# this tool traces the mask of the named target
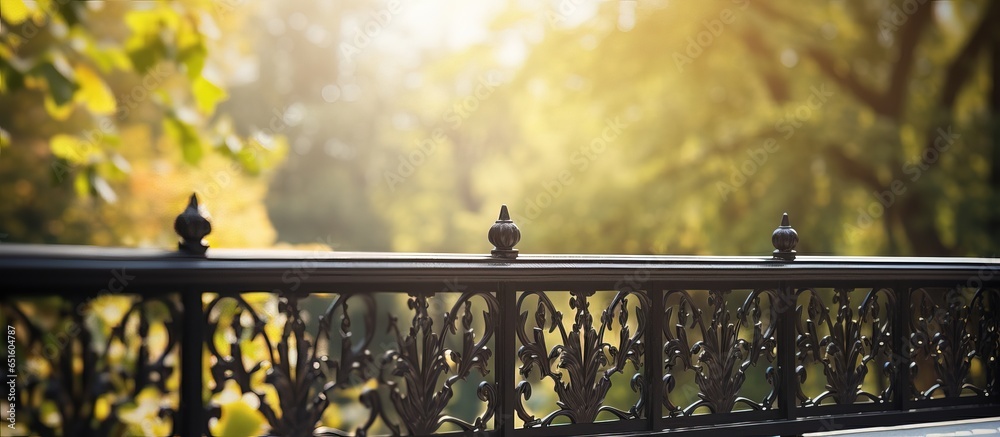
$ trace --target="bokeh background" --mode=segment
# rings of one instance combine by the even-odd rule
[[[990,1],[665,1],[261,1],[257,0],[77,2],[2,0],[0,50],[0,242],[174,247],[172,220],[196,191],[215,222],[212,247],[326,247],[343,251],[485,252],[490,249],[484,234],[505,202],[525,235],[519,247],[525,253],[769,254],[769,234],[786,210],[799,233],[801,253],[855,255],[993,255],[1000,242],[1000,162],[998,69],[997,6]]]
[[[504,203],[522,230],[521,253],[599,253],[769,255],[770,234],[785,211],[800,234],[799,253],[849,255],[994,256],[1000,241],[1000,3],[984,0],[771,1],[563,0],[320,0],[40,1],[0,0],[0,242],[175,248],[173,221],[194,191],[213,218],[212,247],[290,247],[345,251],[488,252],[486,232]],[[163,434],[170,425],[156,415],[160,405],[176,406],[178,398],[150,392],[132,400],[105,395],[96,416],[120,415],[122,434]],[[221,435],[242,435],[266,428],[253,399],[231,387],[207,396],[224,414],[210,429]],[[86,303],[96,345],[108,339],[114,325],[139,323],[125,315],[135,297],[113,296]],[[359,381],[338,396],[321,421],[324,426],[352,429],[367,417],[355,400],[369,381]],[[39,299],[24,306],[29,316],[53,333],[69,329],[56,313],[74,310],[66,300]],[[253,358],[268,355],[260,340],[220,331],[212,341],[243,346]],[[697,399],[692,372],[679,370],[674,401],[685,406]],[[455,414],[473,418],[481,409],[468,383],[460,388]],[[554,402],[551,380],[528,379],[540,385],[528,407],[541,413]],[[762,364],[749,375],[745,391],[757,400],[769,390]],[[279,299],[271,293],[255,293],[246,300],[260,314],[275,314]],[[608,402],[625,409],[635,400],[621,374]],[[304,305],[310,331],[330,296],[317,295]],[[133,363],[124,345],[98,349],[115,363]],[[266,319],[269,335],[277,336],[288,319],[280,313]],[[39,410],[53,427],[62,423],[51,400]],[[226,322],[241,316],[231,302],[212,315]],[[42,381],[53,372],[42,359],[27,364]],[[404,308],[402,294],[379,298],[386,307]],[[166,349],[165,332],[151,332],[150,347]],[[171,319],[165,310],[148,316],[159,327]],[[883,390],[886,379],[872,377],[863,389]],[[821,377],[806,383],[811,396],[823,390]],[[917,382],[926,389],[933,377],[925,371]],[[558,309],[572,315],[562,291]],[[455,298],[442,293],[439,312]],[[972,377],[982,379],[981,364],[974,365]],[[377,343],[393,346],[387,333]],[[611,292],[593,298],[606,304]]]

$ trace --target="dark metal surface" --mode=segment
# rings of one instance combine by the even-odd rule
[[[779,307],[773,304],[780,297],[772,290],[752,290],[735,315],[728,310],[730,290],[709,290],[706,312],[687,290],[669,290],[666,295],[667,304],[662,320],[666,373],[663,379],[663,403],[669,416],[690,416],[702,406],[712,413],[727,413],[733,411],[738,402],[754,410],[771,410],[778,395],[778,380],[774,352],[776,348],[775,328]],[[687,406],[674,405],[670,400],[670,393],[675,390],[677,382],[674,376],[675,368],[695,372],[695,382],[699,389],[699,400]],[[771,388],[762,399],[751,399],[739,395],[749,369],[760,365],[766,367],[766,379]],[[771,301],[769,318],[762,320],[761,297]],[[691,343],[688,332],[696,330],[702,340]],[[753,330],[750,338],[742,338],[741,330]]]
[[[521,236],[520,231],[516,224],[510,218],[509,213],[506,205],[502,205],[498,219],[491,227],[488,234],[488,240],[495,246],[491,253],[493,257],[505,259],[515,259],[518,254],[518,250],[513,248],[520,240]]]
[[[798,237],[797,233],[791,226],[787,213],[784,213],[779,226],[772,234],[772,245],[776,248],[773,254],[774,258],[780,260],[791,261],[796,258],[796,252],[794,249],[798,242]]]
[[[211,225],[200,209],[198,203],[197,196],[192,193],[187,207],[183,212],[176,217],[174,224],[175,231],[181,238],[177,248],[182,252],[194,255],[203,255],[207,251],[208,246],[203,239],[211,232]]]
[[[403,434],[564,435],[611,434],[778,435],[989,416],[999,412],[1000,263],[978,258],[887,258],[795,256],[786,216],[774,237],[776,253],[766,257],[517,255],[505,208],[498,221],[508,234],[489,236],[496,248],[491,255],[344,253],[210,250],[202,257],[156,250],[0,245],[1,318],[18,329],[21,401],[17,415],[36,435],[95,436],[149,433],[204,435],[227,414],[217,399],[228,386],[235,387],[265,419],[267,433],[286,436]],[[141,397],[152,393],[162,399],[155,414],[165,423],[145,430],[124,423]],[[94,307],[104,299],[126,299],[124,311],[108,327],[95,322]],[[357,415],[337,427],[325,426],[334,410]],[[201,241],[201,231],[185,236],[184,241]]]
[[[566,329],[563,317],[545,292],[537,291],[521,292],[516,305],[520,318],[515,329],[521,345],[517,352],[521,362],[519,374],[527,378],[535,368],[545,378],[550,379],[555,389],[558,409],[538,418],[528,413],[521,401],[531,397],[532,385],[523,379],[516,386],[515,411],[526,427],[549,426],[557,417],[566,417],[573,423],[593,423],[600,412],[607,412],[621,420],[643,417],[647,385],[639,369],[642,362],[644,345],[642,339],[648,319],[649,302],[645,294],[622,290],[616,294],[607,308],[601,309],[599,321],[595,324],[588,299],[594,291],[570,291],[569,308],[575,311],[570,329]],[[611,387],[611,375],[624,372],[630,363],[636,372],[630,378],[632,390],[636,392],[634,404],[626,411],[602,403]],[[533,296],[537,301],[531,324],[528,320],[529,310],[523,304],[525,299]],[[547,348],[544,334],[546,330],[550,333],[558,332],[560,343]],[[634,303],[634,316],[639,321],[633,332],[628,324],[630,296]],[[618,331],[618,339],[611,338],[610,330]],[[531,335],[526,330],[527,326],[531,326]]]

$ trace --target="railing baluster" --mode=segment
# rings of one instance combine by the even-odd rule
[[[496,355],[497,379],[498,388],[500,392],[500,404],[498,409],[496,427],[501,436],[510,436],[514,435],[515,369],[516,346],[514,331],[517,319],[515,299],[516,289],[506,282],[499,282],[497,288],[501,314],[499,318],[500,324],[496,341],[498,351]]]
[[[647,289],[651,304],[646,333],[647,345],[645,352],[647,371],[647,378],[650,389],[649,409],[650,427],[652,431],[658,431],[663,429],[663,389],[662,381],[664,368],[662,355],[663,347],[662,329],[664,308],[663,292],[665,288],[663,284],[654,280]]]
[[[788,420],[796,419],[796,411],[798,384],[796,373],[796,324],[797,320],[795,288],[784,281],[779,281],[778,285],[779,305],[777,334],[778,350],[778,359],[780,387],[778,394],[778,407],[783,413],[783,417]],[[797,255],[795,249],[799,240],[796,230],[791,227],[788,214],[784,213],[778,228],[772,232],[772,244],[775,248],[773,259],[777,261],[793,262]]]
[[[907,410],[912,395],[909,382],[909,366],[910,362],[908,338],[906,319],[910,313],[911,290],[897,282],[895,286],[897,299],[893,324],[892,352],[897,355],[890,361],[896,368],[893,383],[896,409]]]
[[[783,418],[787,420],[796,419],[797,387],[795,348],[796,336],[796,319],[797,315],[795,309],[796,299],[794,287],[783,281],[779,281],[778,292],[781,297],[777,332],[779,376],[781,384],[778,394],[778,407],[783,413]]]
[[[183,311],[183,317],[181,351],[181,378],[179,414],[179,421],[174,421],[174,433],[190,437],[204,435],[207,430],[205,408],[202,397],[203,383],[202,363],[204,342],[205,320],[203,316],[203,309],[201,291],[193,288],[183,289],[181,298]],[[204,257],[209,245],[202,239],[212,231],[211,224],[203,207],[199,206],[196,194],[192,193],[187,208],[176,217],[173,228],[180,237],[178,247],[179,253],[189,256]]]
[[[202,358],[204,338],[204,321],[202,307],[201,292],[189,288],[182,293],[183,316],[181,352],[181,374],[179,414],[174,423],[174,433],[189,437],[202,436],[207,428],[202,395],[203,387],[203,379]]]

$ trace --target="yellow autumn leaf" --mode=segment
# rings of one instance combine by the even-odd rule
[[[100,71],[107,72],[114,70],[131,71],[132,65],[126,53],[118,47],[107,47],[88,40],[84,53],[91,58]],[[74,29],[73,32],[78,32],[83,35],[87,34],[81,30]]]
[[[208,115],[212,113],[219,102],[227,98],[227,94],[225,90],[200,76],[193,80],[193,93],[198,110],[203,114]]]
[[[242,437],[254,435],[259,435],[261,426],[265,420],[263,416],[259,411],[240,401],[221,406],[221,418],[216,427],[213,428],[213,434],[222,437]]]
[[[101,152],[99,151],[98,145],[85,141],[78,137],[64,134],[57,134],[50,138],[50,148],[54,156],[64,159],[69,162],[79,164],[85,164],[98,159]]]
[[[147,387],[142,389],[132,402],[124,405],[119,412],[119,416],[122,422],[128,425],[127,435],[159,436],[169,434],[170,421],[160,417],[159,413],[163,407],[176,407],[166,402],[163,395],[154,387]]]
[[[80,87],[75,96],[76,101],[83,104],[93,113],[107,115],[116,111],[116,103],[114,95],[98,74],[87,66],[82,65],[78,65],[75,70],[77,83]]]
[[[224,391],[218,395],[216,399],[220,406],[221,411],[219,420],[211,428],[212,435],[223,437],[241,437],[255,435],[260,435],[266,419],[261,412],[250,403],[252,394],[240,395],[238,386],[232,381],[227,381]]]
[[[108,400],[108,396],[100,396],[94,404],[94,415],[96,419],[101,420],[105,419],[109,414],[111,410],[110,403]]]
[[[44,97],[43,101],[43,105],[49,115],[54,119],[58,121],[64,121],[70,116],[73,110],[73,105],[67,104],[60,105],[55,100],[52,95],[47,93]]]
[[[325,426],[336,429],[343,427],[343,416],[342,412],[337,404],[330,404],[322,414],[321,423]]]
[[[31,16],[31,12],[23,0],[0,0],[0,11],[2,11],[4,20],[13,25],[18,25],[24,22]]]
[[[79,146],[80,140],[76,137],[63,134],[54,135],[50,140],[50,148],[53,154],[57,157],[62,158],[70,162],[78,163],[82,163],[86,161],[86,157],[80,151]]]

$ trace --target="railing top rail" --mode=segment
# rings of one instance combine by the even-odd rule
[[[45,260],[94,261],[176,262],[182,265],[207,267],[233,261],[246,261],[264,263],[308,260],[318,262],[368,264],[374,267],[385,264],[397,265],[416,264],[424,266],[431,262],[442,266],[457,265],[529,268],[536,266],[550,267],[556,265],[587,267],[615,264],[629,265],[643,263],[655,268],[698,265],[708,268],[730,268],[741,265],[756,265],[773,268],[816,267],[858,267],[865,265],[890,268],[904,266],[951,267],[955,268],[978,267],[1000,267],[1000,258],[968,257],[914,257],[799,255],[794,262],[776,262],[772,257],[758,256],[651,255],[597,254],[521,254],[517,259],[500,259],[482,254],[460,253],[380,252],[353,252],[309,250],[251,249],[214,249],[202,257],[192,257],[181,253],[161,249],[62,245],[2,244],[0,248],[0,267],[19,261],[16,265],[41,262]]]
[[[489,229],[488,238],[495,248],[488,254],[344,252],[333,251],[210,249],[203,238],[211,232],[211,224],[193,194],[187,208],[176,218],[174,227],[180,237],[177,251],[156,249],[80,246],[3,244],[0,248],[0,271],[9,285],[42,287],[58,284],[89,284],[88,278],[98,281],[117,269],[142,273],[143,283],[155,286],[175,286],[179,284],[226,285],[231,286],[288,283],[292,276],[317,287],[336,283],[359,282],[424,282],[462,278],[467,281],[531,280],[536,281],[613,281],[624,277],[634,283],[655,280],[731,281],[836,280],[892,281],[909,280],[962,281],[978,278],[980,282],[993,280],[1000,261],[987,258],[806,256],[797,256],[798,233],[791,227],[787,213],[770,236],[775,251],[769,256],[605,255],[601,254],[522,254],[515,247],[522,237],[504,205],[496,221]]]
[[[302,284],[301,291],[318,290],[338,284],[358,283],[439,284],[453,282],[527,281],[568,283],[577,282],[619,283],[637,288],[647,288],[649,281],[716,283],[734,287],[766,286],[781,281],[809,282],[810,286],[839,281],[861,281],[865,283],[899,281],[918,281],[979,284],[1000,281],[1000,260],[985,258],[868,257],[800,256],[793,261],[747,256],[585,255],[522,255],[513,260],[473,254],[383,253],[214,249],[206,256],[193,256],[163,250],[89,247],[85,246],[38,246],[5,244],[0,249],[0,273],[6,285],[23,290],[56,287],[88,288],[101,287],[121,272],[137,278],[130,289],[198,286],[205,289],[281,289],[291,283]]]

